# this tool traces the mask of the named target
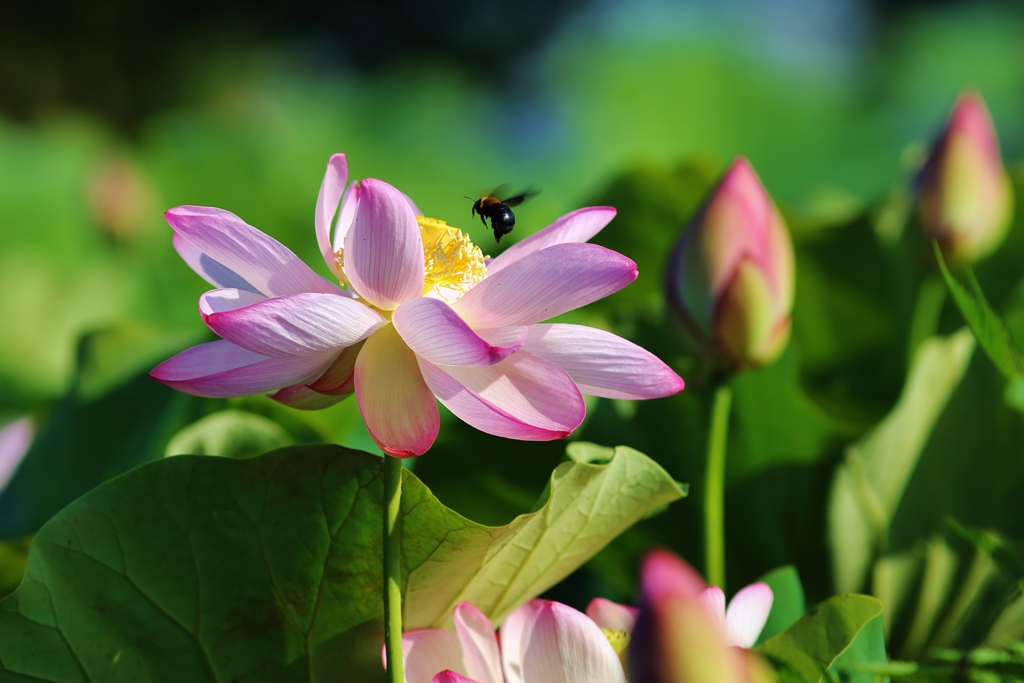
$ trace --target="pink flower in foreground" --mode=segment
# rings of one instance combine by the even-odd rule
[[[566,605],[544,600],[532,600],[508,616],[498,635],[489,619],[469,603],[463,602],[454,610],[455,631],[436,629],[412,631],[403,634],[402,648],[406,683],[626,683],[626,677],[617,654],[601,629],[587,616]]]
[[[983,99],[975,93],[968,93],[960,96],[917,181],[917,196],[923,227],[930,236],[938,241],[946,259],[957,264],[972,263],[994,252],[1003,241],[1012,221],[1014,188],[1002,164],[996,132]]]
[[[770,668],[752,651],[730,645],[754,644],[770,608],[770,590],[755,583],[743,597],[737,595],[732,619],[726,616],[723,597],[719,600],[720,590],[707,588],[702,578],[686,563],[668,551],[652,551],[644,561],[641,579],[641,608],[631,640],[629,663],[633,683],[765,683],[776,680]],[[730,634],[730,624],[736,631]]]
[[[324,280],[282,245],[226,210],[185,205],[166,212],[178,252],[196,272],[218,288],[201,296],[199,307],[206,324],[224,339],[191,348],[154,368],[150,376],[181,391],[201,396],[228,397],[277,390],[271,397],[294,408],[324,408],[354,393],[367,429],[384,452],[401,457],[419,455],[429,450],[439,430],[438,400],[468,424],[494,435],[523,440],[551,440],[569,435],[585,417],[582,393],[614,398],[639,399],[671,395],[683,389],[683,381],[654,355],[610,333],[578,325],[538,323],[616,292],[637,278],[636,263],[612,250],[585,243],[616,215],[611,207],[591,207],[574,211],[488,262],[462,231],[421,215],[409,198],[384,181],[369,179],[347,185],[347,164],[343,154],[331,156],[316,206],[315,222],[318,241],[327,266],[345,287]]]

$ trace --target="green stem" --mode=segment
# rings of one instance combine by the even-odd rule
[[[715,394],[711,419],[705,485],[705,546],[706,578],[710,584],[725,589],[725,539],[724,516],[725,473],[728,426],[731,403],[731,390],[724,384],[717,389]]]
[[[385,641],[388,683],[404,683],[402,652],[402,603],[400,579],[401,565],[401,484],[403,467],[401,459],[385,455],[383,469],[383,504],[384,514],[383,559]]]

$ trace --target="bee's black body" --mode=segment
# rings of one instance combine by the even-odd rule
[[[473,205],[471,215],[479,215],[485,227],[489,218],[491,222],[491,226],[496,240],[499,244],[502,237],[510,233],[515,225],[515,217],[510,207],[516,206],[537,192],[525,192],[519,195],[503,200],[495,196],[498,192],[497,190],[491,195],[485,196],[477,200]]]

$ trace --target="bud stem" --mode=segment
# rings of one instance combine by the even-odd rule
[[[400,580],[401,562],[401,488],[403,467],[401,459],[385,455],[383,466],[383,508],[384,514],[383,537],[383,560],[385,643],[387,667],[388,683],[404,683],[402,651],[402,601]]]
[[[705,520],[705,547],[706,577],[710,584],[725,589],[725,539],[724,516],[725,472],[729,416],[731,405],[731,391],[727,385],[721,384],[715,394],[710,425],[705,484],[704,516]]]

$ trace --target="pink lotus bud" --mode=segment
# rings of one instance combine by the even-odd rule
[[[669,299],[700,341],[713,344],[729,363],[737,367],[762,365],[773,361],[784,349],[789,337],[794,285],[794,260],[791,240],[783,219],[748,161],[743,157],[736,159],[677,244],[670,259],[667,285]]]
[[[1011,222],[1013,210],[1013,189],[1009,178],[1002,165],[996,133],[984,101],[975,93],[967,93],[960,97],[954,107],[945,129],[939,137],[917,179],[917,194],[921,218],[925,231],[938,242],[946,259],[952,263],[968,264],[985,257],[997,249],[1005,237]]]
[[[637,683],[769,683],[777,680],[771,668],[752,651],[730,646],[725,630],[708,608],[705,596],[706,587],[702,579],[688,564],[667,551],[653,551],[644,560],[641,579],[641,608],[630,643],[629,660],[632,682]]]

